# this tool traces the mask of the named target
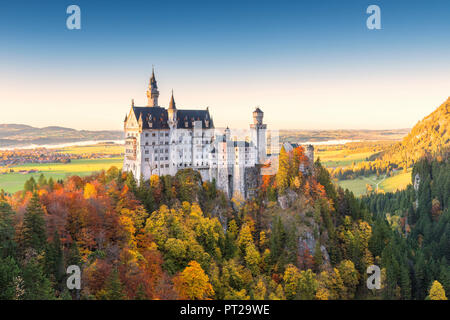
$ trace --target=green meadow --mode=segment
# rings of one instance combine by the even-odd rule
[[[405,189],[407,185],[411,183],[411,168],[406,173],[402,172],[396,174],[390,177],[384,179],[384,175],[380,175],[378,178],[375,174],[368,177],[357,177],[356,179],[348,180],[340,180],[336,182],[340,187],[351,190],[356,196],[360,196],[366,194],[367,190],[366,186],[370,185],[375,192],[378,184],[378,189],[387,192],[395,192],[396,190],[400,190]]]
[[[73,160],[69,163],[54,163],[32,164],[25,164],[7,168],[15,170],[12,173],[0,174],[0,189],[3,189],[7,192],[13,193],[23,189],[25,181],[33,177],[36,181],[42,173],[47,179],[51,177],[55,180],[59,179],[63,179],[68,176],[74,175],[83,176],[89,175],[96,172],[109,169],[112,165],[122,169],[123,157],[113,157],[115,158],[99,159],[87,159]],[[38,170],[34,173],[21,173],[20,170]],[[0,168],[2,172],[6,168]]]
[[[343,167],[352,165],[352,163],[356,163],[364,161],[374,154],[374,152],[362,152],[348,153],[348,151],[344,149],[340,150],[323,150],[316,152],[316,158],[319,157],[322,164],[326,167]]]

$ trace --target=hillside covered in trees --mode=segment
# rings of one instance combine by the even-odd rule
[[[394,145],[381,155],[383,160],[393,162],[402,167],[410,167],[416,162],[426,156],[439,156],[443,150],[447,150],[450,146],[450,96],[446,101],[433,112],[415,125],[407,136],[400,142]]]
[[[378,253],[387,271],[388,298],[405,295],[409,298],[422,299],[426,298],[426,291],[436,280],[448,294],[450,290],[450,214],[449,206],[450,198],[450,164],[448,159],[444,161],[423,159],[414,165],[413,174],[413,180],[417,176],[419,182],[415,186],[411,185],[405,190],[394,193],[376,194],[363,198],[364,202],[374,214],[375,223],[374,234],[371,244],[374,252]],[[387,242],[387,246],[382,245]]]
[[[428,231],[406,234],[378,213],[373,217],[370,211],[372,200],[360,201],[350,192],[334,186],[327,171],[318,161],[303,174],[299,169],[306,160],[303,148],[299,147],[290,152],[281,149],[279,170],[275,176],[264,176],[257,196],[252,200],[228,199],[216,188],[215,183],[202,182],[199,174],[191,170],[181,170],[174,176],[156,176],[138,185],[132,175],[121,172],[115,168],[87,177],[72,176],[63,181],[40,179],[26,182],[24,191],[9,195],[1,193],[0,206],[0,299],[308,299],[378,299],[443,298],[448,285],[445,275],[448,265],[444,258],[446,240],[428,240],[436,234],[429,230],[431,223],[420,223],[420,216],[432,213],[427,201],[420,201],[415,225]],[[410,239],[420,238],[425,250],[416,274],[425,273],[419,284],[412,278],[409,257],[422,250],[414,247],[416,251],[403,250]],[[382,268],[382,290],[368,290],[366,286],[366,268],[375,263]],[[82,271],[81,290],[67,290],[65,269],[70,265],[79,265]],[[437,195],[429,194],[439,198],[442,211],[434,221],[436,228],[448,230],[448,204]],[[432,270],[424,270],[429,259],[436,261]]]
[[[402,170],[405,172],[424,157],[441,159],[447,159],[450,148],[450,134],[449,130],[450,126],[450,97],[446,101],[433,112],[415,125],[407,136],[400,142],[387,146],[385,150],[376,153],[364,161],[352,164],[351,166],[338,167],[331,169],[332,177],[342,180],[349,179],[354,179],[359,176],[365,176],[385,174],[389,176],[395,171]]]

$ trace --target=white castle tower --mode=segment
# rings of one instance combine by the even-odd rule
[[[258,150],[257,163],[262,165],[266,159],[266,133],[267,125],[263,123],[263,118],[264,114],[258,106],[253,113],[253,124],[250,125],[252,136],[252,140],[255,144],[255,145]]]

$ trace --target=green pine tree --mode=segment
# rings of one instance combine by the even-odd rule
[[[122,291],[122,284],[120,280],[118,270],[114,269],[111,273],[106,281],[105,286],[101,293],[100,298],[106,300],[122,300],[126,297],[125,296]]]
[[[13,218],[14,212],[6,201],[0,199],[0,258],[10,256],[15,256],[16,252],[16,242],[14,241],[15,231],[13,222]]]
[[[45,274],[43,266],[39,258],[32,258],[26,264],[23,268],[22,275],[23,273],[24,288],[25,292],[24,293],[23,299],[28,300],[52,300],[56,297],[54,295],[54,291],[52,288],[52,284],[48,277]]]
[[[22,235],[22,246],[25,250],[29,248],[35,249],[37,253],[42,252],[45,248],[47,243],[46,239],[46,229],[44,217],[44,212],[37,193],[34,193],[26,210],[24,217]]]
[[[0,256],[0,300],[10,300],[15,299],[16,295],[16,282],[20,274],[20,269],[13,257],[9,257],[1,258]]]

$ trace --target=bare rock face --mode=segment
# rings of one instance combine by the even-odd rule
[[[298,198],[298,194],[293,191],[289,189],[288,189],[284,195],[278,197],[278,203],[280,207],[284,210],[290,207],[294,201]]]
[[[418,173],[417,173],[414,178],[414,190],[417,192],[419,189],[420,181],[420,177]]]
[[[223,227],[224,231],[226,230],[226,226],[228,225],[228,220],[229,218],[226,210],[225,210],[218,205],[216,205],[212,210],[211,214],[213,218],[214,217],[217,217],[219,221]]]
[[[282,195],[284,196],[279,196],[278,199],[278,203],[280,207],[284,210],[288,208],[289,207],[289,203],[288,198],[286,195]]]
[[[331,264],[329,255],[325,246],[323,245],[321,245],[320,248],[322,255],[322,259],[323,257],[324,264],[329,265]]]
[[[314,251],[316,243],[316,239],[314,238],[314,234],[311,232],[305,232],[305,234],[304,235],[299,237],[298,240],[298,245],[299,253],[303,253],[307,248],[311,255]]]

